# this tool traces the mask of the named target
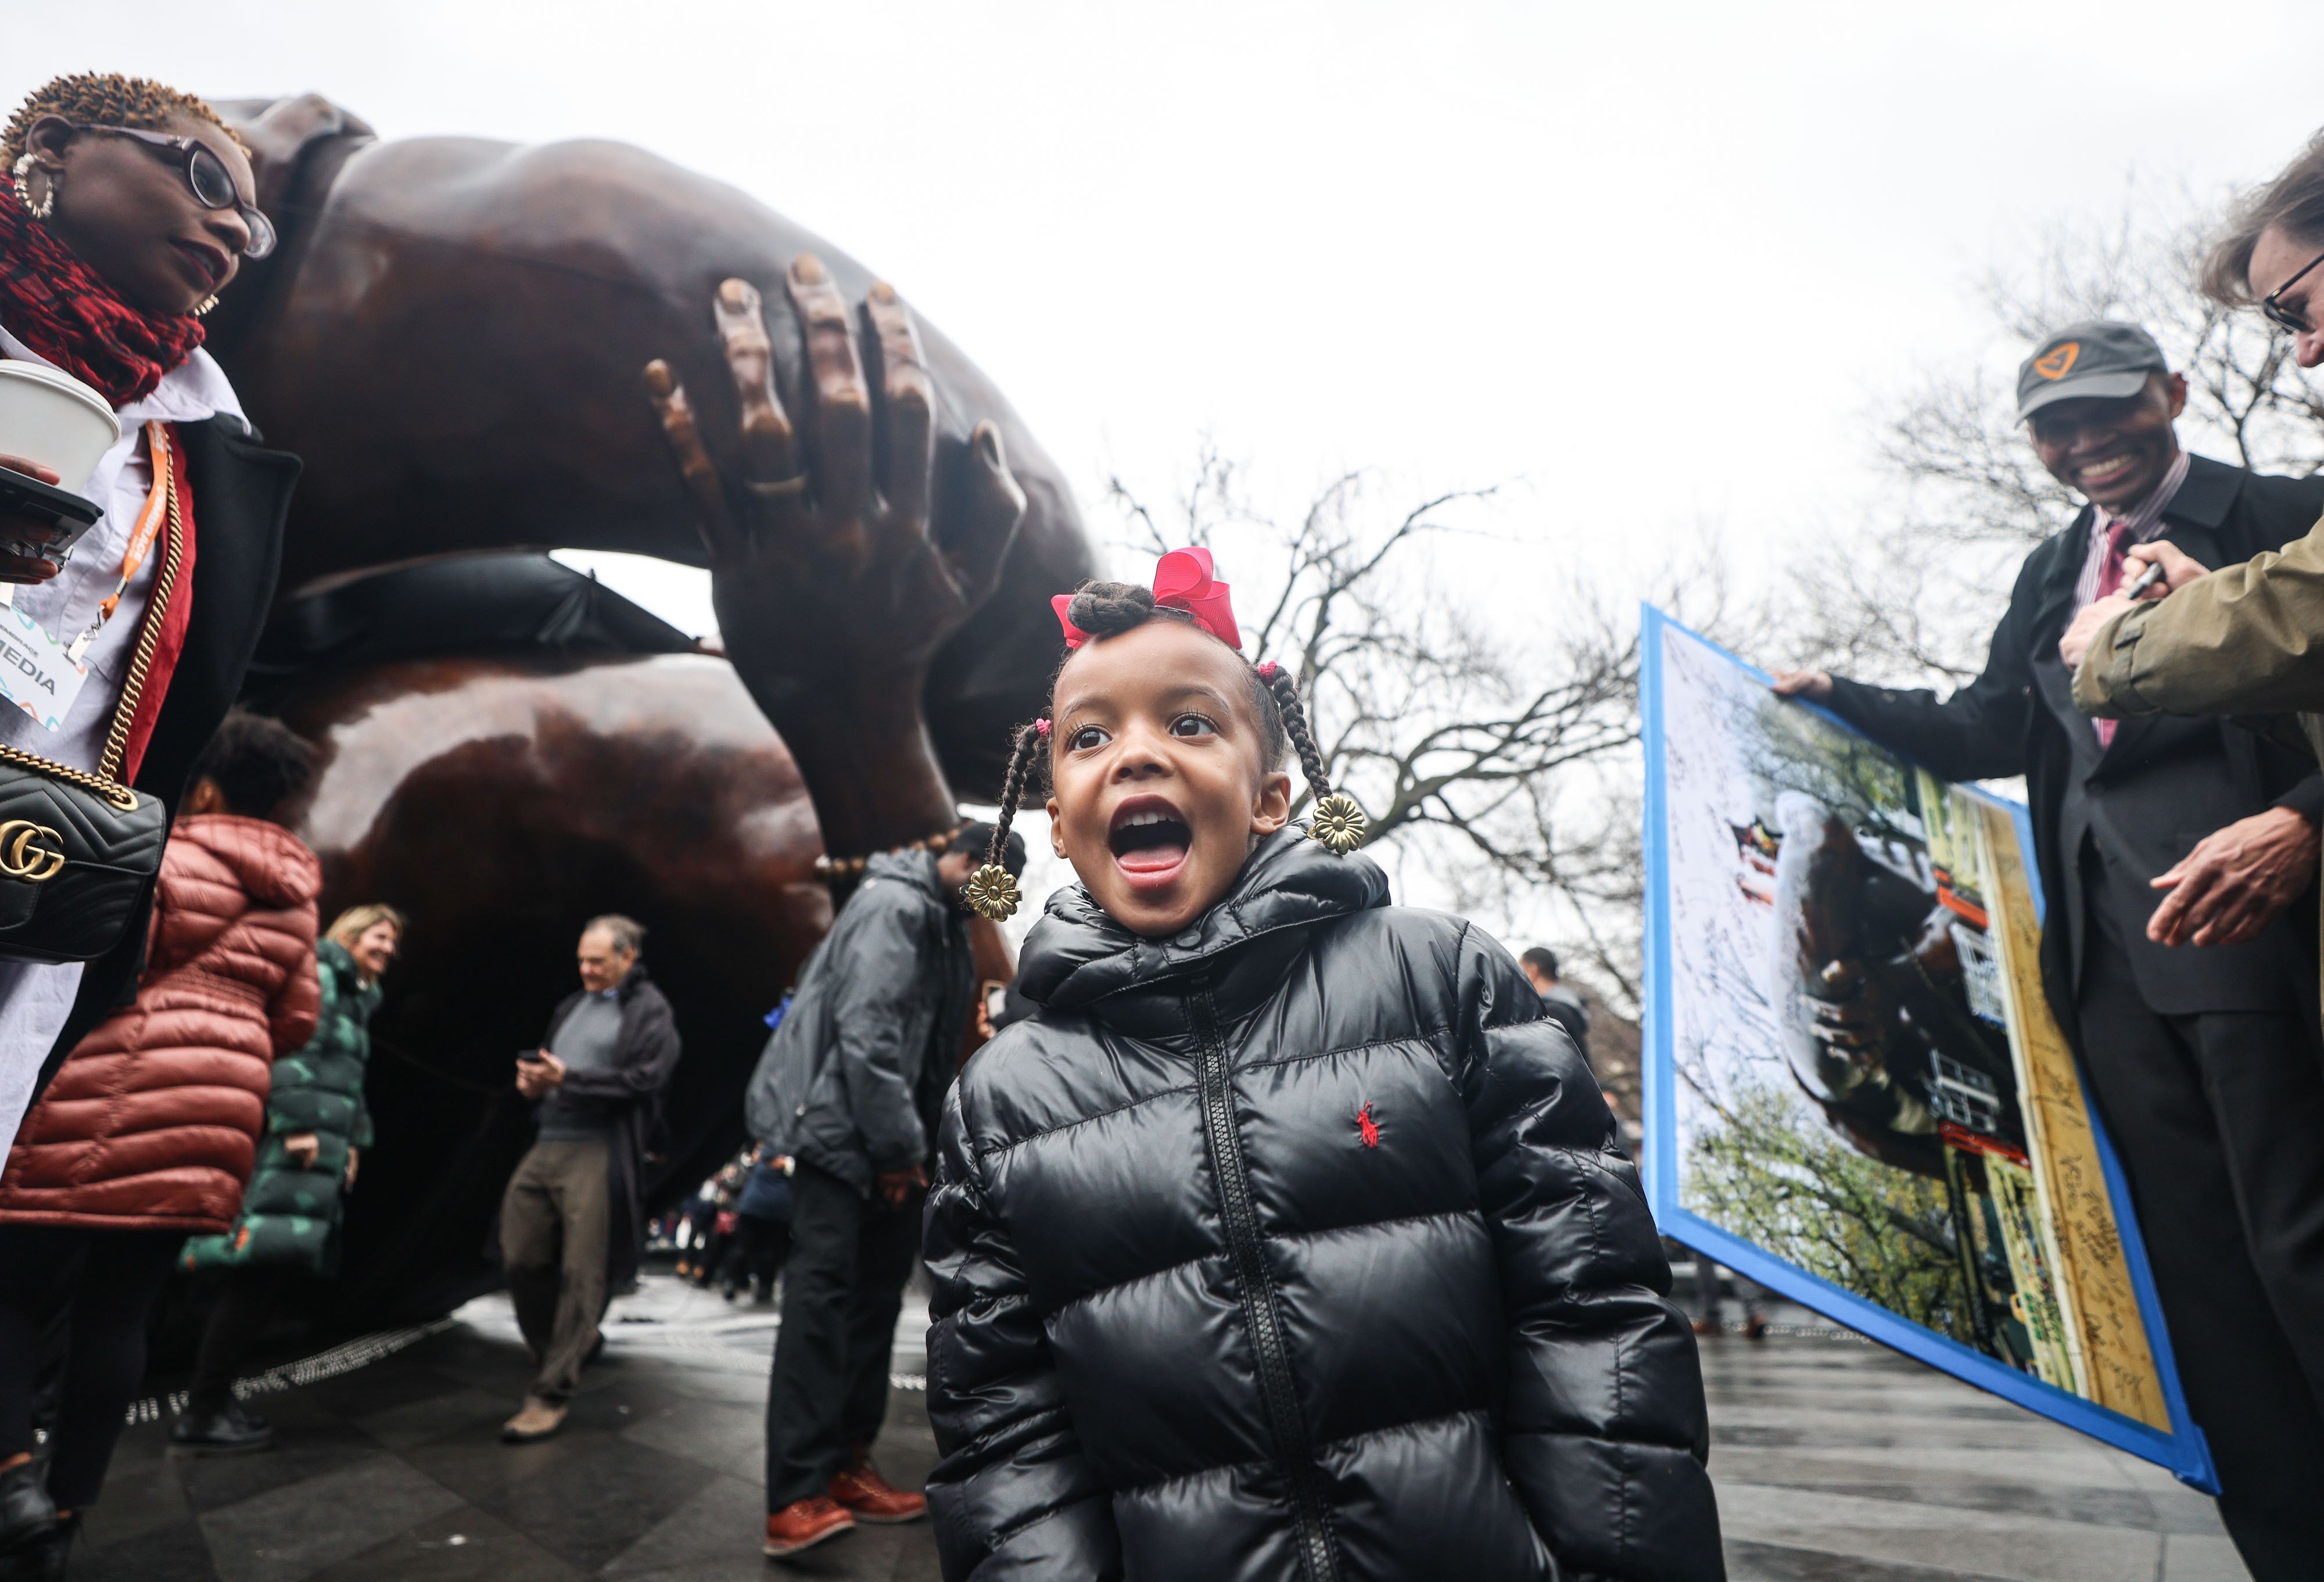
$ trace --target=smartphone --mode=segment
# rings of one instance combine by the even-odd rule
[[[9,469],[0,468],[0,509],[32,517],[51,526],[57,536],[47,544],[32,547],[40,556],[61,566],[87,530],[105,514],[102,509],[88,500]]]

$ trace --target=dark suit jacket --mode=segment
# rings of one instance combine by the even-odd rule
[[[301,464],[292,455],[263,449],[242,420],[223,413],[204,423],[178,425],[192,496],[195,559],[189,585],[192,595],[185,642],[133,786],[161,799],[173,817],[194,762],[240,691],[275,593],[286,514]],[[65,1056],[105,1014],[133,1000],[143,963],[151,888],[115,950],[88,964],[70,1015],[28,1100],[29,1109]]]
[[[2071,619],[2093,512],[2087,506],[2071,528],[2039,546],[2024,563],[1981,676],[1941,703],[1930,691],[1877,688],[1835,677],[1832,712],[1949,781],[2026,777],[2041,883],[2050,903],[2042,946],[2045,987],[2061,1022],[2071,1034],[2087,906],[2100,906],[2130,951],[2151,1008],[2165,1014],[2310,1006],[2316,1000],[2314,946],[2302,947],[2282,919],[2251,946],[2165,949],[2144,941],[2143,929],[2159,895],[2144,887],[2211,829],[2279,805],[2324,820],[2324,779],[2312,761],[2219,720],[2126,721],[2101,755],[2086,720],[2073,713],[2057,643]],[[2324,480],[2262,476],[2199,456],[2164,516],[2166,538],[2210,567],[2238,563],[2303,535],[2324,509]],[[2085,895],[2086,846],[2098,873],[2114,876]]]

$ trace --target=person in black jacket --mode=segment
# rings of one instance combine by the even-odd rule
[[[766,1154],[793,1157],[791,1242],[766,1414],[766,1554],[786,1556],[844,1535],[859,1522],[899,1523],[926,1516],[925,1496],[888,1485],[870,1456],[885,1414],[895,1327],[913,1262],[932,1137],[972,1005],[974,966],[961,895],[992,826],[970,823],[941,842],[943,851],[914,849],[872,856],[864,878],[807,963],[750,1086],[746,1118]],[[1019,836],[1006,858],[1021,872],[1025,847]]]
[[[1545,947],[1532,947],[1519,957],[1521,970],[1543,1000],[1545,1012],[1565,1030],[1577,1047],[1587,1053],[1590,1016],[1586,1005],[1573,990],[1564,985],[1559,976],[1559,959],[1554,952]]]
[[[1584,1060],[1504,949],[1462,919],[1389,905],[1386,876],[1352,846],[1361,814],[1330,789],[1288,675],[1250,663],[1206,558],[1174,552],[1159,578],[1169,603],[1122,584],[1085,584],[1063,611],[1075,650],[1056,677],[1052,716],[1019,734],[1002,823],[1028,777],[1049,776],[1052,842],[1082,880],[1056,895],[1027,941],[1019,980],[1039,1013],[1004,1030],[966,1066],[945,1107],[925,1240],[934,1277],[928,1408],[944,1458],[929,1482],[944,1574],[953,1582],[1145,1577],[1206,1582],[1534,1582],[1574,1576],[1695,1582],[1724,1576],[1698,1357],[1635,1173]],[[1286,739],[1320,799],[1309,831],[1291,827]],[[1013,906],[1012,888],[988,866],[970,891],[991,915]]]
[[[2132,544],[2167,539],[2209,567],[2241,562],[2303,534],[2324,508],[2324,479],[2264,477],[2180,451],[2173,429],[2186,391],[2144,330],[2090,322],[2052,335],[2020,369],[2019,406],[2043,465],[2091,503],[2024,561],[1981,676],[1946,700],[1803,671],[1777,677],[1776,692],[1813,701],[1950,781],[2025,776],[2043,893],[2050,899],[2040,953],[2047,998],[2089,1072],[2096,1100],[2125,1164],[2191,1414],[2206,1432],[2223,1485],[2221,1515],[2255,1578],[2309,1577],[2324,1546],[2324,1511],[2313,1495],[2324,1470],[2324,1084],[2315,946],[2295,932],[2313,921],[2314,905],[2288,913],[2316,876],[2324,784],[2313,761],[2216,718],[2094,722],[2077,711],[2059,642],[2077,612],[2118,588]],[[2201,895],[2182,922],[2192,944],[2172,946],[2150,925],[2161,894],[2184,884]]]
[[[238,694],[275,591],[285,519],[300,465],[295,456],[262,448],[222,368],[203,348],[203,315],[248,260],[264,256],[274,244],[245,152],[210,105],[156,82],[91,72],[53,78],[23,100],[0,139],[0,359],[57,369],[78,380],[112,409],[122,432],[79,491],[106,510],[61,566],[43,552],[54,538],[50,524],[0,503],[0,582],[17,585],[11,617],[64,646],[82,641],[88,679],[54,722],[0,704],[0,743],[86,772],[97,769],[167,544],[133,557],[134,530],[158,483],[153,457],[161,454],[183,483],[180,501],[191,568],[161,610],[153,657],[121,756],[121,778],[175,812],[196,761]],[[152,896],[151,887],[112,951],[88,963],[0,962],[0,1146],[69,1054],[98,1022],[135,998]],[[34,460],[0,453],[0,466],[52,485],[58,475]]]
[[[522,1407],[502,1429],[503,1441],[521,1444],[547,1437],[560,1427],[582,1366],[596,1345],[608,1291],[633,1273],[644,1220],[641,1169],[665,1090],[682,1049],[669,1002],[649,979],[640,957],[645,929],[630,917],[607,914],[586,924],[576,951],[582,989],[561,1002],[550,1017],[544,1048],[518,1061],[517,1086],[524,1097],[540,1101],[538,1138],[514,1172],[503,1196],[498,1237],[519,1327],[540,1369]]]

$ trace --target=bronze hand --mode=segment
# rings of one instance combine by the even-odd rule
[[[687,486],[710,558],[722,634],[738,673],[798,759],[814,798],[829,853],[872,851],[946,827],[955,816],[952,793],[929,749],[920,701],[930,658],[991,594],[1026,507],[992,421],[978,423],[964,450],[966,509],[942,544],[928,530],[938,455],[935,391],[910,311],[889,286],[874,284],[856,317],[818,260],[804,253],[792,263],[786,285],[806,354],[801,420],[795,421],[776,385],[776,363],[758,291],[740,278],[724,281],[714,302],[715,319],[738,401],[742,476],[724,477],[706,445],[697,411],[668,361],[649,363],[644,382]]]

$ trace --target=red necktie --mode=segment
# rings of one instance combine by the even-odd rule
[[[2118,520],[2108,529],[2107,555],[2097,586],[2096,599],[2103,599],[2117,592],[2124,584],[2129,529],[2126,522]],[[2103,750],[2111,745],[2118,722],[2110,718],[2093,721]]]

